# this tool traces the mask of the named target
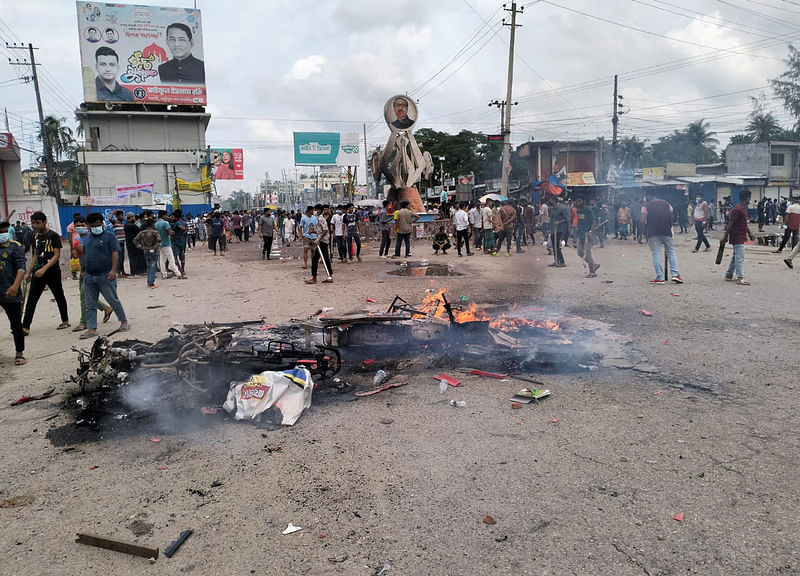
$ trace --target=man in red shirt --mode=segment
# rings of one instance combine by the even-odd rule
[[[740,192],[739,203],[735,206],[730,215],[728,224],[721,242],[722,244],[729,242],[733,247],[733,255],[727,272],[724,278],[728,281],[734,281],[734,271],[736,275],[736,282],[741,285],[749,285],[750,283],[744,279],[743,269],[745,246],[745,241],[749,237],[751,241],[755,238],[749,229],[749,218],[747,210],[751,197],[751,193],[749,189],[745,189]]]

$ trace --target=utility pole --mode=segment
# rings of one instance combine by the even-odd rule
[[[48,191],[49,195],[58,198],[58,183],[55,171],[55,165],[52,154],[52,149],[48,134],[45,125],[37,69],[34,52],[35,48],[30,42],[27,47],[29,52],[30,62],[22,61],[18,60],[15,62],[9,59],[9,64],[18,66],[23,65],[30,65],[32,69],[32,78],[34,85],[40,123],[40,130],[44,151],[44,155],[48,186]],[[6,47],[10,49],[27,49],[23,44],[18,45],[14,44],[10,45],[6,42]]]
[[[613,130],[612,135],[612,164],[616,167],[617,157],[617,149],[618,127],[618,108],[617,104],[618,100],[618,76],[614,74],[613,104],[612,126]]]
[[[503,135],[504,136],[503,145],[501,191],[504,195],[508,195],[508,166],[510,158],[511,110],[511,105],[504,105],[504,112]],[[509,55],[508,66],[506,103],[512,102],[514,52],[516,24],[516,15],[523,12],[524,6],[518,10],[516,2],[512,2],[510,9],[506,8],[504,3],[504,10],[511,13],[510,30]],[[504,18],[503,25],[507,25]]]
[[[618,87],[617,74],[614,77],[614,106],[612,120],[613,131],[612,140],[612,162],[615,166],[618,162],[617,155],[618,133],[618,128],[619,116],[623,115],[625,112],[623,108],[623,96],[618,94]]]

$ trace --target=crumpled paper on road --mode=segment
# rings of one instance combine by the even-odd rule
[[[236,420],[253,419],[273,406],[281,411],[283,425],[292,425],[297,421],[304,410],[310,407],[313,387],[313,383],[310,372],[304,366],[284,371],[266,371],[253,376],[246,382],[231,382],[226,402],[222,406],[229,413],[233,413]]]

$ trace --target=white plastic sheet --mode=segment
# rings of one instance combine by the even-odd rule
[[[246,382],[231,382],[226,402],[222,406],[229,413],[233,413],[236,420],[253,419],[273,406],[281,411],[283,425],[294,425],[304,410],[310,407],[313,388],[314,385],[309,371],[301,366],[290,370],[278,372],[266,371],[253,376]]]

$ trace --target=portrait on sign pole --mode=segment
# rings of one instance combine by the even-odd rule
[[[389,99],[385,105],[384,110],[384,116],[388,126],[393,130],[408,130],[413,127],[417,119],[417,110],[416,105],[411,98],[401,95],[396,95]]]

